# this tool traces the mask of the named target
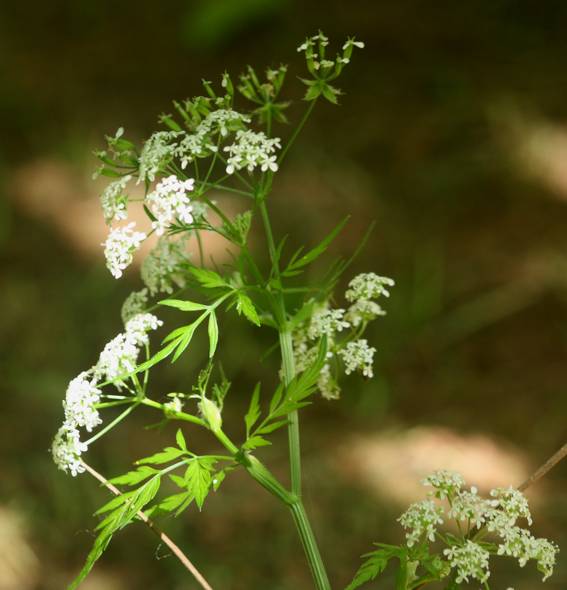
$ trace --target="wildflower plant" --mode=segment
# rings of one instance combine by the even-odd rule
[[[123,128],[107,138],[107,149],[96,153],[102,163],[96,173],[110,179],[100,198],[109,233],[103,246],[108,270],[118,280],[140,254],[141,245],[155,235],[155,244],[140,262],[141,287],[126,298],[121,311],[124,329],[107,343],[93,366],[71,380],[63,403],[64,421],[52,444],[52,456],[60,469],[75,476],[88,471],[116,495],[95,513],[100,516],[95,543],[82,570],[68,588],[78,588],[117,532],[138,518],[149,524],[205,589],[211,587],[179,548],[156,527],[155,520],[164,515],[178,515],[194,506],[201,511],[210,492],[216,492],[234,469],[243,469],[260,485],[290,509],[317,589],[328,590],[331,586],[302,499],[299,412],[321,395],[328,400],[340,398],[342,376],[354,373],[371,379],[376,348],[364,337],[368,325],[385,314],[383,306],[395,281],[371,272],[352,277],[342,298],[333,293],[352,259],[334,262],[316,286],[300,282],[307,268],[325,252],[347,222],[343,220],[315,247],[288,252],[285,239],[275,240],[268,205],[274,179],[317,103],[337,104],[341,91],[334,85],[362,43],[353,38],[346,41],[337,54],[331,57],[328,38],[320,32],[297,48],[305,55],[307,73],[303,77],[305,112],[285,142],[279,136],[287,124],[290,102],[281,98],[288,67],[268,68],[263,76],[249,66],[236,82],[225,72],[218,86],[204,80],[204,95],[173,103],[174,113],[160,115],[162,127],[139,146],[126,138]],[[495,490],[490,500],[481,500],[472,489],[466,493],[458,476],[439,473],[426,480],[433,488],[432,497],[411,507],[399,520],[408,533],[405,547],[383,546],[371,555],[349,588],[374,578],[391,558],[398,558],[405,573],[398,587],[405,590],[454,575],[453,589],[463,580],[476,579],[486,585],[490,554],[514,556],[522,564],[535,559],[545,576],[550,574],[556,547],[516,526],[516,520],[530,518],[526,503],[514,490]],[[224,344],[223,313],[235,313],[257,328],[271,332],[282,357],[277,386],[271,390],[260,383],[248,393],[249,403],[239,439],[229,438],[223,426],[223,409],[230,400],[230,382],[217,364],[217,349]],[[134,468],[107,481],[84,460],[89,448],[141,406],[153,409],[164,420],[181,424],[169,446],[135,462]],[[209,361],[175,393],[160,393],[151,387],[151,370],[160,363],[178,361],[190,350],[197,331],[207,331]],[[286,428],[289,440],[290,486],[279,481],[258,456],[275,431]],[[219,235],[233,246],[232,263],[207,268],[201,235],[205,231]],[[219,446],[215,454],[198,455],[186,443],[185,428],[203,428]],[[270,264],[267,269],[255,258],[248,241],[253,223],[262,225]],[[247,205],[245,212],[231,216],[216,200],[221,193]],[[439,530],[448,516],[465,527],[461,538]],[[165,326],[158,312],[165,307],[175,310],[178,325]],[[128,218],[133,207],[143,207],[147,220],[140,228]],[[427,545],[442,539],[447,545],[443,552],[430,555]],[[188,252],[188,238],[194,238],[198,252]],[[485,533],[498,536],[498,545],[484,540]],[[136,187],[143,189],[143,197],[131,196]],[[437,502],[450,502],[448,514]],[[428,571],[420,578],[418,566]]]

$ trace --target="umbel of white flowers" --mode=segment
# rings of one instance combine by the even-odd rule
[[[113,382],[120,388],[123,384],[121,378],[134,371],[141,348],[149,343],[148,332],[156,329],[163,323],[153,315],[148,313],[140,313],[127,320],[125,332],[119,334],[105,346],[96,365],[87,371],[81,373],[69,383],[63,404],[65,416],[64,422],[56,435],[52,445],[53,458],[58,467],[74,476],[84,471],[80,456],[88,449],[88,443],[81,442],[79,428],[84,428],[89,432],[102,423],[97,405],[101,400],[102,392],[98,385],[104,381]]]
[[[307,369],[316,357],[318,348],[317,343],[321,336],[326,335],[328,348],[327,361],[321,370],[318,386],[323,397],[327,399],[336,399],[341,395],[338,380],[340,371],[344,370],[347,375],[357,371],[367,378],[373,378],[373,362],[376,348],[369,345],[367,339],[361,338],[369,323],[386,313],[374,300],[383,297],[389,297],[388,288],[395,286],[393,279],[370,273],[362,273],[352,279],[345,294],[345,299],[352,304],[347,308],[330,308],[328,302],[315,304],[311,318],[298,326],[293,335],[294,350],[296,369],[301,372]]]
[[[531,526],[532,520],[527,500],[521,492],[511,487],[492,489],[488,498],[481,497],[475,487],[464,489],[465,482],[461,474],[440,470],[427,477],[422,484],[433,488],[428,499],[412,504],[398,520],[406,530],[406,541],[409,548],[426,543],[432,543],[439,539],[445,542],[449,539],[449,546],[443,550],[444,564],[447,571],[455,570],[457,584],[474,580],[484,584],[490,576],[490,554],[514,557],[522,568],[530,560],[535,561],[544,581],[552,575],[559,547],[545,538],[535,538],[528,529],[517,525],[518,520],[523,519]],[[462,538],[444,536],[439,529],[448,520],[457,521],[459,530],[463,532]],[[495,543],[490,545],[480,541],[480,531],[494,535]],[[491,545],[497,548],[491,552]]]

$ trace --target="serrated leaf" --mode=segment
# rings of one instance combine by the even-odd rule
[[[182,456],[186,454],[185,450],[175,447],[168,447],[163,450],[149,457],[143,458],[135,462],[139,465],[153,464],[158,465],[162,464],[167,463]]]
[[[177,345],[177,342],[172,342],[163,348],[154,355],[149,359],[143,363],[138,366],[133,374],[145,371],[166,358],[171,354]]]
[[[384,571],[390,559],[398,557],[400,548],[396,547],[392,549],[382,548],[364,555],[365,560],[356,573],[352,581],[344,590],[353,590],[374,579]]]
[[[170,474],[169,477],[171,481],[181,488],[186,488],[187,484],[184,478],[180,476],[174,474]]]
[[[142,466],[135,470],[114,478],[110,479],[109,482],[118,485],[135,485],[157,473],[159,471],[148,466]]]
[[[259,403],[260,393],[260,383],[257,383],[253,392],[248,410],[244,418],[246,427],[246,437],[248,437],[250,433],[252,428],[257,421],[260,415],[260,407]]]
[[[98,535],[82,569],[78,575],[68,587],[68,590],[76,590],[92,569],[94,565],[108,546],[115,532],[123,528],[132,521],[136,514],[144,508],[154,498],[158,491],[160,486],[160,475],[155,475],[154,477],[137,489],[127,501],[119,508],[109,515],[105,520],[106,524]]]
[[[243,449],[248,450],[253,450],[260,447],[267,446],[271,445],[272,443],[266,439],[258,435],[254,435],[246,440],[242,447]]]
[[[157,504],[151,507],[149,512],[146,513],[149,515],[161,515],[170,513],[174,511],[176,512],[176,516],[186,508],[190,504],[193,499],[192,493],[188,491],[183,492],[171,495],[164,498]]]
[[[180,337],[175,341],[176,349],[171,361],[172,363],[176,362],[181,355],[186,349],[189,345],[193,337],[197,327],[201,324],[201,318],[189,326],[188,326],[184,333],[182,337]]]
[[[157,302],[162,305],[178,309],[185,312],[198,311],[207,309],[206,305],[186,300],[168,299]]]
[[[211,311],[209,315],[208,327],[209,345],[209,358],[212,358],[214,355],[218,344],[219,332],[218,324],[215,312]]]
[[[238,290],[237,294],[237,302],[236,307],[239,314],[243,313],[246,318],[252,323],[257,326],[261,326],[261,322],[255,307],[251,299],[245,294]]]
[[[229,287],[225,280],[217,273],[209,269],[198,268],[196,267],[191,267],[189,270],[198,282],[204,287],[210,289],[221,288],[225,288]]]
[[[210,490],[212,481],[211,470],[216,460],[209,458],[198,457],[189,463],[185,476],[189,490],[193,493],[197,507],[201,510],[205,499]]]
[[[176,433],[176,440],[178,447],[184,451],[187,451],[187,447],[185,438],[181,429],[178,429]]]

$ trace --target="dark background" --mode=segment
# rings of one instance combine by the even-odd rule
[[[340,402],[320,401],[302,414],[306,499],[335,588],[346,585],[372,541],[400,543],[404,536],[394,520],[421,491],[414,485],[425,473],[442,466],[460,470],[482,489],[518,483],[565,441],[567,329],[567,4],[559,0],[516,0],[363,2],[268,0],[138,1],[4,2],[0,8],[0,388],[1,395],[0,590],[60,589],[77,573],[92,541],[93,512],[108,496],[86,475],[73,480],[55,469],[47,450],[62,417],[61,400],[69,380],[94,362],[101,347],[120,330],[120,303],[140,282],[135,270],[117,282],[105,271],[101,245],[105,230],[97,200],[102,184],[92,182],[93,149],[102,147],[104,135],[123,125],[131,137],[142,139],[154,130],[158,113],[170,110],[170,101],[201,93],[200,78],[216,80],[225,69],[236,76],[248,62],[257,67],[290,63],[288,97],[300,97],[303,68],[296,46],[321,27],[338,45],[351,33],[366,42],[339,83],[345,91],[340,108],[321,104],[277,178],[270,204],[278,236],[289,232],[291,245],[313,244],[349,212],[353,218],[330,254],[348,256],[372,219],[378,224],[353,272],[371,270],[397,279],[386,318],[378,322],[371,337],[378,349],[375,380],[347,379]],[[312,586],[290,516],[242,473],[231,476],[199,515],[194,509],[164,525],[216,588],[288,590]],[[119,534],[84,586],[85,590],[176,589],[197,587],[141,524]],[[257,360],[272,341],[227,314],[221,356],[234,385],[225,420],[232,435],[241,436],[239,416],[258,377],[270,384],[278,359]],[[144,430],[157,416],[142,411],[89,452],[89,461],[108,476],[124,472],[131,461],[172,441],[173,429]],[[554,539],[566,549],[565,464],[531,490],[537,534]],[[521,570],[495,560],[492,587],[531,590],[542,586],[533,564]],[[194,355],[161,376],[161,391],[191,382],[206,356],[196,343]],[[286,440],[282,438],[262,455],[281,477],[286,478]],[[567,586],[567,568],[560,565],[545,587],[559,590]],[[185,431],[194,448],[207,449],[210,442],[189,428]],[[296,121],[304,107],[298,100],[289,111]],[[258,253],[264,246],[259,226],[253,238]]]

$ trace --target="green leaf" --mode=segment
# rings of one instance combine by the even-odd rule
[[[162,305],[178,309],[185,312],[197,311],[207,309],[206,305],[186,300],[168,299],[157,302]]]
[[[390,559],[394,558],[399,556],[402,549],[398,547],[393,546],[388,548],[384,547],[375,551],[363,555],[366,560],[360,567],[351,583],[344,590],[353,590],[374,579],[384,571]]]
[[[142,466],[135,470],[114,478],[110,479],[109,482],[118,485],[129,485],[127,486],[135,485],[155,474],[159,472],[151,467],[146,466]]]
[[[281,420],[273,422],[265,426],[263,426],[256,431],[256,434],[263,434],[261,435],[269,434],[282,427],[288,424],[289,420],[285,419],[286,420]]]
[[[225,288],[229,287],[225,280],[217,273],[209,269],[198,268],[196,267],[191,267],[189,270],[194,277],[203,287],[210,289],[221,288]]]
[[[105,504],[94,513],[96,515],[100,515],[106,512],[113,510],[122,504],[135,493],[136,490],[129,490],[131,491],[121,493],[121,494],[113,498]]]
[[[236,306],[238,314],[244,313],[245,316],[249,321],[257,326],[261,326],[261,322],[255,307],[251,299],[247,295],[240,291],[236,292],[237,298],[237,302]]]
[[[315,247],[302,256],[299,256],[300,251],[296,252],[288,264],[286,268],[282,273],[283,276],[289,276],[289,273],[295,273],[315,260],[326,251],[329,246],[336,237],[342,230],[349,219],[350,216],[347,216]]]
[[[186,472],[185,477],[189,490],[193,493],[197,506],[201,510],[205,499],[210,490],[212,480],[211,471],[216,460],[209,457],[196,457],[189,465]]]
[[[246,435],[247,439],[250,434],[252,428],[257,421],[260,415],[260,407],[259,403],[260,391],[260,383],[257,383],[253,392],[248,410],[244,418],[246,427]]]
[[[175,447],[167,447],[167,448],[149,457],[144,458],[135,462],[139,465],[152,464],[158,465],[162,464],[167,463],[184,455],[186,455],[186,451],[182,449]]]
[[[243,445],[242,448],[246,450],[253,450],[260,447],[267,446],[271,445],[272,443],[264,438],[260,436],[255,435],[247,439]]]
[[[219,332],[218,324],[215,312],[211,310],[209,317],[208,325],[209,347],[209,358],[213,357],[216,350],[218,344]]]
[[[158,491],[160,486],[160,475],[158,474],[132,493],[134,494],[124,502],[104,519],[104,525],[98,535],[82,569],[78,575],[68,587],[68,590],[76,590],[92,569],[96,562],[107,548],[111,540],[114,533],[128,525],[143,508],[154,498]]]
[[[193,500],[193,494],[189,491],[186,491],[168,496],[167,496],[158,503],[150,508],[146,513],[149,516],[157,516],[167,514],[175,511],[175,516],[178,516],[182,511],[186,509]]]
[[[176,441],[180,449],[184,450],[182,451],[187,451],[187,447],[185,438],[181,429],[178,429],[176,433]]]
[[[136,369],[132,374],[134,374],[145,371],[169,356],[173,351],[177,345],[177,342],[172,342],[163,348],[154,355],[149,359],[143,363],[139,365]]]
[[[174,474],[170,474],[169,477],[171,481],[181,488],[186,488],[186,482],[184,478],[180,476]]]
[[[190,325],[186,327],[184,334],[175,341],[176,349],[172,359],[172,363],[176,362],[181,355],[186,349],[189,345],[192,339],[197,328],[203,319],[202,315],[197,321]]]

